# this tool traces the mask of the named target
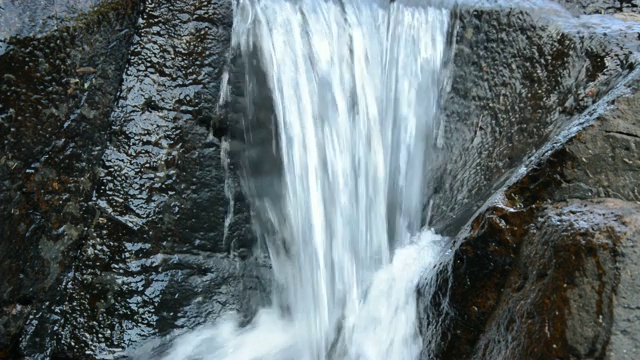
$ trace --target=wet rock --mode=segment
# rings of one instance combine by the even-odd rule
[[[446,119],[439,159],[432,165],[434,175],[425,188],[433,189],[430,225],[443,234],[454,235],[465,224],[490,196],[500,189],[525,160],[568,127],[584,112],[610,91],[627,74],[636,67],[635,52],[638,40],[630,41],[627,36],[631,30],[624,27],[602,33],[598,30],[602,25],[573,17],[567,13],[551,8],[519,8],[516,2],[510,8],[461,8],[460,13],[450,90],[444,102],[443,115]],[[617,24],[618,20],[609,17],[611,23]]]
[[[0,50],[0,56],[11,42],[8,38],[15,37],[38,37],[49,34],[59,28],[76,25],[80,22],[85,21],[87,12],[94,8],[100,4],[101,9],[105,10],[104,1],[96,0],[75,1],[73,0],[61,0],[57,1],[24,1],[20,2],[12,1],[5,1],[0,6]]]
[[[86,13],[70,20],[61,9],[54,18],[46,15],[47,4],[25,4],[23,8],[10,4],[16,16],[33,11],[23,27],[8,27],[0,59],[0,106],[0,137],[3,148],[0,158],[0,272],[0,357],[75,358],[114,356],[153,337],[163,336],[210,321],[226,311],[236,310],[248,317],[268,294],[268,264],[252,255],[254,236],[250,224],[250,214],[237,177],[237,165],[229,158],[227,129],[219,126],[223,113],[215,108],[232,22],[230,2],[215,1],[172,3],[145,1],[144,11],[133,1],[104,2],[93,8],[87,4]],[[65,1],[50,6],[66,7]]]
[[[559,0],[560,3],[564,5],[576,15],[585,14],[601,14],[630,13],[640,13],[640,1],[634,0]]]
[[[638,28],[633,16],[592,15],[573,17],[553,7],[521,10],[514,8],[461,10],[458,44],[450,94],[444,108],[448,123],[441,161],[447,165],[435,182],[432,224],[445,233],[457,236],[458,245],[452,267],[443,271],[437,303],[449,298],[451,318],[437,359],[493,359],[497,358],[572,359],[633,358],[640,347],[632,320],[639,315],[628,299],[640,296],[630,279],[637,266],[637,227],[640,175],[637,148],[638,121],[637,114],[639,76],[637,72]],[[423,306],[433,306],[434,300],[421,299]],[[527,31],[503,31],[508,26]]]
[[[618,200],[604,199],[592,201],[572,201],[560,203],[544,208],[522,236],[514,265],[510,267],[501,292],[497,293],[496,309],[487,320],[482,333],[472,353],[478,359],[519,358],[526,354],[529,359],[572,359],[604,358],[612,329],[629,317],[614,316],[615,293],[620,280],[620,274],[632,268],[621,259],[636,256],[640,228],[637,220],[640,216],[640,205]],[[614,348],[620,359],[625,353],[631,358],[637,357],[633,346]]]
[[[620,91],[614,91],[602,111],[585,114],[591,125],[572,129],[541,150],[523,171],[510,180],[498,199],[479,214],[462,234],[464,241],[456,253],[452,273],[451,291],[452,321],[441,357],[448,359],[466,359],[521,358],[548,359],[635,358],[640,347],[632,319],[637,318],[639,310],[628,300],[639,296],[632,277],[638,266],[639,213],[637,187],[640,182],[639,160],[635,149],[638,138],[634,135],[640,123],[634,110],[640,100],[638,74],[634,72]]]
[[[85,233],[85,226],[93,216],[88,206],[96,177],[95,164],[99,161],[105,142],[104,132],[108,126],[106,119],[118,90],[138,7],[134,1],[114,1],[72,21],[62,23],[55,29],[39,31],[24,30],[6,33],[12,28],[3,26],[2,41],[3,47],[0,53],[0,73],[4,74],[0,86],[0,275],[0,355],[13,358],[21,355],[20,345],[28,319],[33,316],[35,309],[56,295],[58,287],[66,275],[64,268],[76,260],[75,254]],[[92,66],[97,71],[82,76],[74,72],[80,66]],[[0,19],[3,24],[10,19],[12,3],[3,3],[7,11]],[[29,10],[34,17],[44,14]]]

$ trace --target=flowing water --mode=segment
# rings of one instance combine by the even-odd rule
[[[277,202],[260,205],[278,237],[266,239],[276,282],[272,308],[261,310],[249,326],[240,328],[233,316],[185,335],[176,341],[166,359],[193,358],[232,359],[417,359],[424,345],[417,326],[416,287],[421,279],[434,275],[443,255],[445,239],[427,230],[421,230],[426,191],[424,186],[439,127],[437,112],[444,65],[449,49],[447,41],[451,11],[441,6],[426,6],[424,2],[359,0],[238,0],[235,5],[232,44],[247,61],[257,61],[265,76],[274,109],[278,156],[282,162],[282,188]],[[245,87],[255,89],[256,81],[248,72]]]

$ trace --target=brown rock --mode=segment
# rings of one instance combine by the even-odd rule
[[[614,295],[620,279],[621,257],[625,255],[623,248],[636,247],[640,228],[637,220],[640,216],[640,206],[633,203],[610,199],[592,201],[582,201],[578,200],[561,203],[545,208],[525,235],[518,254],[519,261],[507,278],[504,290],[500,294],[500,300],[474,350],[474,358],[491,359],[521,358],[525,353],[528,359],[574,359],[603,358],[614,322]]]
[[[79,75],[87,75],[95,73],[97,71],[95,68],[91,67],[81,67],[76,69],[76,73]]]

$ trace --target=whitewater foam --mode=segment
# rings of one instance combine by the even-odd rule
[[[239,0],[235,2],[232,44],[250,67],[257,67],[265,75],[267,89],[259,89],[255,73],[246,73],[247,103],[251,105],[256,91],[268,91],[273,102],[278,156],[282,162],[281,197],[271,204],[247,178],[247,190],[257,208],[270,210],[264,215],[277,236],[266,239],[277,291],[273,295],[274,307],[261,310],[249,326],[241,328],[233,316],[179,337],[165,358],[170,359],[294,359],[313,360],[336,359],[417,359],[423,346],[417,323],[416,288],[420,280],[437,273],[446,241],[428,230],[420,231],[428,165],[435,147],[438,124],[437,111],[446,55],[450,13],[447,8],[418,5],[416,1],[376,1],[350,0],[341,2],[329,0]],[[251,127],[251,111],[244,122]]]

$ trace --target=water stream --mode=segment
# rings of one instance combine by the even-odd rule
[[[278,201],[260,206],[278,236],[266,240],[276,282],[272,307],[261,310],[249,326],[241,328],[233,315],[178,338],[166,359],[417,359],[424,346],[417,324],[416,287],[420,280],[433,275],[441,260],[446,240],[423,227],[424,187],[439,128],[437,113],[444,63],[448,53],[449,10],[408,1],[343,0],[237,0],[234,10],[233,45],[247,61],[257,60],[264,74],[273,103],[278,142],[276,151],[282,162],[282,186]],[[247,73],[246,88],[255,87],[255,79]]]

